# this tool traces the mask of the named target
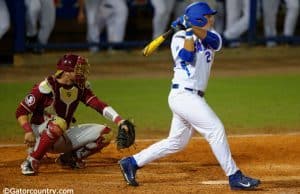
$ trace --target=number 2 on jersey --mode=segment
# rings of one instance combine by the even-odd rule
[[[207,63],[210,63],[212,60],[212,55],[210,51],[206,51],[205,54]]]

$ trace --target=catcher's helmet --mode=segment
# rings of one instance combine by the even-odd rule
[[[185,10],[185,14],[192,25],[202,27],[207,24],[207,19],[203,16],[208,15],[213,15],[217,13],[217,11],[213,9],[211,9],[207,3],[203,2],[197,2],[190,4]]]
[[[78,55],[70,54],[66,54],[60,59],[59,60],[57,64],[57,71],[55,75],[57,76],[59,75],[63,72],[75,72],[75,81],[78,86],[82,88],[83,88],[87,79],[87,75],[89,74],[89,68],[90,66],[87,60],[83,57]]]
[[[68,72],[73,72],[75,68],[75,66],[79,63],[87,63],[85,58],[82,57],[77,55],[71,54],[67,54],[60,58],[57,64],[57,70],[60,70]]]

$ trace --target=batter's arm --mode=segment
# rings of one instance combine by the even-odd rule
[[[215,33],[199,27],[195,26],[193,26],[193,31],[196,36],[200,39],[202,40],[202,42],[208,45],[213,49],[215,50],[219,50],[221,45],[221,37],[219,36]]]
[[[186,30],[186,35],[184,43],[184,48],[188,51],[193,52],[195,48],[194,47],[193,33],[191,28],[190,28]],[[190,34],[191,35],[188,35],[189,31],[191,31]]]
[[[194,59],[194,49],[195,51],[194,43],[193,32],[192,28],[187,28],[185,32],[185,37],[184,44],[183,48],[179,51],[178,55],[183,61],[191,63]]]

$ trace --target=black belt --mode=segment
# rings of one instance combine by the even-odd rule
[[[199,90],[195,90],[191,88],[184,87],[185,90],[190,91],[192,92],[197,91],[197,95],[200,95],[198,96],[203,97],[205,93],[203,91]],[[179,84],[172,84],[172,88],[174,89],[178,89],[179,88]]]

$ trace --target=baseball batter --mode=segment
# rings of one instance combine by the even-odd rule
[[[97,111],[106,118],[119,125],[123,125],[126,120],[122,120],[118,113],[110,106],[101,100],[94,94],[87,81],[87,77],[89,70],[89,65],[86,59],[80,56],[71,54],[66,54],[57,62],[57,71],[55,75],[51,75],[41,82],[35,85],[29,93],[19,105],[16,111],[16,116],[19,123],[25,131],[24,142],[30,147],[27,159],[22,163],[21,168],[22,174],[27,175],[33,175],[37,174],[40,160],[42,159],[46,152],[63,153],[56,160],[59,164],[75,168],[80,168],[84,167],[84,159],[93,154],[98,152],[110,143],[112,136],[112,131],[109,127],[99,124],[84,124],[71,127],[71,123],[75,123],[74,113],[79,103],[81,102]],[[29,115],[31,115],[31,119],[29,121]]]
[[[171,24],[173,27],[179,25],[184,26],[185,30],[181,30],[174,34],[171,43],[171,49],[174,62],[174,74],[168,99],[169,105],[173,115],[170,132],[167,138],[156,143],[136,154],[130,157],[125,158],[119,161],[120,167],[124,177],[128,184],[132,186],[138,186],[135,177],[137,169],[155,160],[179,151],[183,149],[188,143],[195,131],[203,135],[208,142],[214,154],[226,175],[229,177],[229,182],[232,189],[246,189],[253,188],[259,185],[260,181],[243,175],[233,160],[227,140],[223,124],[205,100],[204,96],[208,81],[215,52],[220,50],[222,46],[222,40],[219,34],[212,29],[214,22],[214,16],[217,12],[210,8],[207,3],[197,2],[188,6],[185,11],[185,15],[181,17]]]

